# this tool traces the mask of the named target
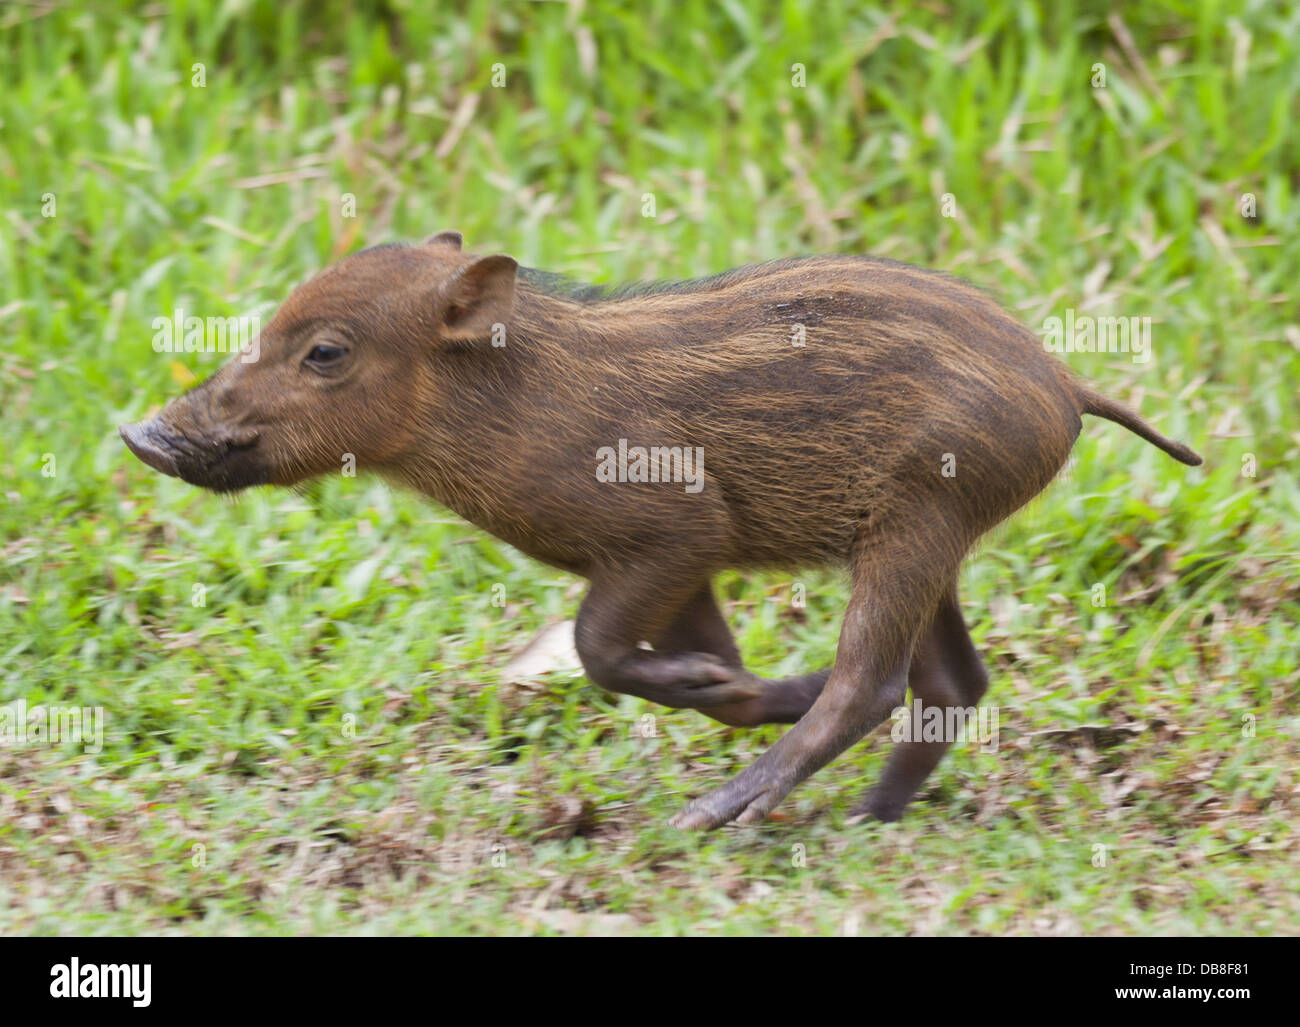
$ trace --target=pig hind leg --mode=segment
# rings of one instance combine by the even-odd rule
[[[790,790],[883,722],[904,699],[913,648],[954,578],[969,541],[946,529],[932,510],[895,509],[885,524],[863,527],[852,558],[853,586],[838,644],[836,661],[824,688],[808,712],[772,748],[728,784],[690,803],[672,822],[680,828],[712,828],[732,820],[750,824],[761,821]]]
[[[913,654],[908,682],[914,699],[922,703],[922,709],[937,708],[944,710],[944,724],[950,723],[947,711],[954,708],[974,709],[987,689],[988,675],[966,627],[954,588],[938,605],[933,619],[917,644]],[[942,741],[903,741],[894,748],[880,780],[854,812],[855,816],[871,816],[884,821],[895,821],[954,740]]]

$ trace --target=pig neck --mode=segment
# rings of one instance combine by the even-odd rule
[[[564,327],[580,323],[584,305],[520,289],[503,346],[493,347],[486,341],[441,352],[432,368],[439,387],[428,392],[438,398],[419,414],[417,444],[387,471],[402,482],[482,528],[530,553],[529,509],[553,501],[560,491],[553,466],[537,460],[538,443],[594,453],[571,402],[575,379],[586,362],[582,353],[589,345],[616,346],[616,340],[590,339]],[[557,564],[561,554],[547,553],[540,557]]]

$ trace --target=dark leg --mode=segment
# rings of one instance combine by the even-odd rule
[[[758,681],[744,671],[734,653],[734,644],[720,657],[702,645],[698,650],[656,651],[639,648],[639,642],[661,637],[672,620],[698,590],[698,580],[661,568],[624,568],[598,576],[580,607],[575,628],[576,649],[590,680],[611,691],[632,695],[675,708],[694,708],[704,710],[743,703],[758,696]]]
[[[739,703],[701,708],[700,712],[723,723],[734,726],[752,726],[764,723],[795,723],[810,709],[827,681],[831,669],[826,668],[817,672],[783,679],[766,679],[750,674],[745,677],[761,691],[753,698]],[[656,649],[666,652],[703,652],[715,654],[728,666],[742,670],[742,661],[729,629],[715,599],[711,586],[706,583],[682,607],[665,630],[652,641]]]
[[[882,722],[904,699],[911,653],[918,636],[955,575],[965,546],[926,532],[931,520],[919,511],[899,511],[890,534],[878,530],[862,538],[853,561],[853,589],[840,635],[837,658],[824,690],[804,717],[758,760],[725,786],[689,804],[672,822],[680,828],[712,828],[732,820],[745,824],[760,822],[790,790]]]
[[[909,683],[914,697],[924,707],[974,709],[988,687],[988,675],[968,632],[954,591],[940,603],[933,621],[919,642],[913,655]],[[906,741],[897,744],[879,781],[854,812],[854,816],[870,815],[884,821],[895,821],[950,746],[951,741]]]

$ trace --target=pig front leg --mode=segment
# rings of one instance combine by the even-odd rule
[[[592,578],[592,587],[580,607],[575,626],[576,649],[589,679],[607,690],[639,697],[674,708],[711,709],[737,707],[760,696],[759,680],[744,671],[727,634],[730,650],[718,645],[720,638],[700,639],[700,646],[682,651],[647,650],[638,643],[661,639],[676,615],[697,591],[696,578],[662,567],[643,567],[604,572]]]
[[[783,679],[765,679],[744,672],[741,657],[709,583],[705,582],[678,611],[666,629],[651,640],[656,650],[666,652],[706,652],[716,656],[759,689],[758,695],[738,703],[697,707],[701,713],[729,726],[753,726],[766,723],[795,723],[810,709],[827,681],[830,669]]]

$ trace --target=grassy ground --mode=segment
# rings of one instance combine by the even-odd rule
[[[719,5],[468,3],[459,17],[423,3],[180,2],[162,5],[20,3],[0,7],[0,393],[7,429],[0,453],[0,701],[104,707],[103,750],[51,744],[0,747],[0,931],[7,933],[318,933],[322,932],[1295,933],[1300,920],[1298,809],[1300,341],[1293,286],[1299,276],[1300,13],[1265,4],[1151,2],[1108,21],[1109,4],[952,3],[898,15],[730,0]],[[1152,318],[1153,356],[1069,353],[1071,366],[1206,455],[1205,467],[1187,470],[1116,426],[1090,420],[1063,479],[984,544],[963,575],[964,609],[993,673],[1001,746],[954,750],[901,824],[846,826],[847,809],[878,772],[890,741],[882,731],[800,787],[763,828],[681,835],[665,819],[754,758],[780,731],[730,732],[697,715],[607,696],[575,674],[527,687],[504,684],[500,668],[539,627],[574,613],[581,582],[530,562],[449,515],[365,478],[223,501],[151,472],[128,456],[114,432],[217,366],[219,356],[154,354],[151,321],[180,306],[203,315],[268,314],[292,285],[347,250],[459,227],[470,246],[599,281],[696,275],[797,252],[869,252],[954,271],[994,290],[1031,325],[1074,311]],[[771,675],[828,662],[846,589],[836,576],[729,576],[719,583],[748,662]]]

